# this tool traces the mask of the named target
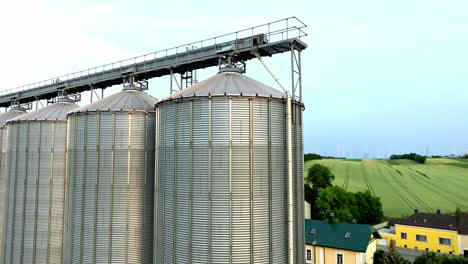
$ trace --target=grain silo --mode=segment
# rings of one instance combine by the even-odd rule
[[[154,174],[155,105],[157,100],[134,86],[128,86],[122,91],[78,109],[69,114],[69,156],[67,180],[68,189],[65,263],[151,263],[153,259],[153,250]]]
[[[3,263],[4,255],[4,228],[5,228],[4,224],[6,215],[7,201],[8,180],[6,170],[8,139],[8,131],[5,123],[9,120],[24,114],[26,114],[25,109],[18,107],[12,107],[8,112],[0,114],[0,151],[1,149],[0,158],[0,263]]]
[[[293,215],[288,215],[288,151],[287,99],[285,94],[250,78],[233,69],[225,68],[217,75],[174,94],[156,104],[156,121],[159,125],[156,134],[155,209],[155,263],[254,263],[283,264],[288,263],[288,255],[292,253],[293,263],[303,263],[303,171],[302,136],[302,103],[292,101],[292,153]],[[292,240],[289,239],[288,223],[292,225]],[[289,246],[294,246],[288,254]]]
[[[38,110],[20,116],[7,122],[9,141],[7,169],[9,179],[8,202],[5,248],[5,258],[4,263],[62,263],[63,220],[65,191],[65,165],[67,130],[66,113],[78,107],[72,100],[66,97],[60,97],[52,104]]]

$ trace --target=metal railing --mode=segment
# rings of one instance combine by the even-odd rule
[[[169,56],[176,55],[189,51],[193,51],[214,45],[215,47],[219,44],[228,42],[237,43],[237,40],[248,37],[252,37],[263,33],[269,43],[295,38],[301,38],[308,35],[303,29],[308,26],[296,17],[289,17],[284,19],[279,20],[249,28],[218,36],[159,51],[154,52],[131,58],[99,66],[56,77],[6,90],[0,91],[0,96],[19,93],[19,92],[38,88],[59,83],[65,83],[70,80],[87,76],[91,77],[97,74],[107,71],[117,69],[122,69],[126,67]],[[237,45],[233,46],[237,49]]]

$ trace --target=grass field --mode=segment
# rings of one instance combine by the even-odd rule
[[[350,191],[360,191],[368,189],[372,193],[381,197],[385,216],[393,217],[410,215],[416,207],[420,212],[435,212],[437,208],[445,212],[453,212],[457,206],[464,211],[468,211],[468,163],[460,160],[444,159],[428,159],[424,165],[408,160],[329,160],[318,160],[306,162],[305,171],[314,163],[319,163],[329,167],[336,177],[334,184],[342,187]]]

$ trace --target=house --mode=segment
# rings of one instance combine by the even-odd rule
[[[372,264],[374,252],[376,251],[376,240],[381,238],[380,234],[373,228],[369,225],[361,224],[341,223],[333,222],[333,217],[330,217],[329,221],[315,220],[305,220],[305,230],[306,264]]]
[[[394,220],[389,223],[390,228],[378,230],[384,239],[382,244],[388,244],[393,240],[396,246],[418,250],[438,252],[446,254],[463,255],[468,258],[468,213],[464,213],[457,215],[441,214],[439,209],[436,213],[422,213],[415,210],[414,214],[404,219]]]

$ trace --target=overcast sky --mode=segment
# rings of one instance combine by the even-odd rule
[[[296,16],[306,23],[309,36],[304,39],[310,47],[303,52],[303,78],[305,110],[305,151],[331,155],[347,155],[351,157],[381,157],[392,153],[413,152],[435,154],[468,153],[468,0],[447,0],[339,1],[335,0],[271,1],[262,0],[254,1],[86,1],[43,0],[31,1],[0,1],[0,74],[1,78],[0,89],[3,90],[111,62],[203,39],[291,16]],[[290,84],[289,55],[285,54],[265,59],[284,83]],[[247,75],[277,88],[279,87],[256,60],[247,63]],[[169,78],[164,77],[151,80],[149,92],[157,98],[165,97],[169,91]],[[216,73],[215,68],[198,71],[198,79],[202,80]],[[105,90],[106,95],[118,91],[120,86]],[[89,103],[86,98],[81,104]]]

